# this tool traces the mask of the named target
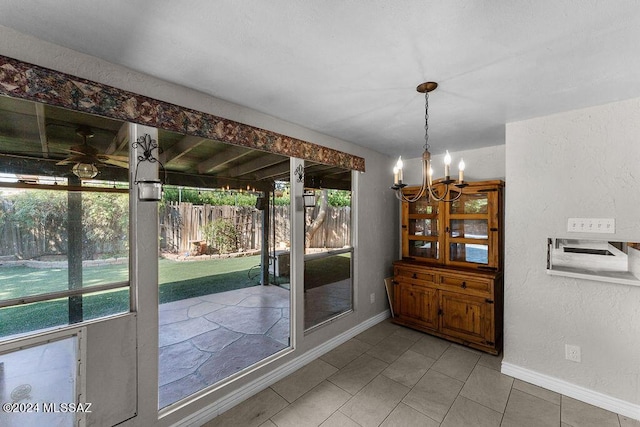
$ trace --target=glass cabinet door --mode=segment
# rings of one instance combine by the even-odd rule
[[[484,192],[463,193],[458,200],[450,204],[448,213],[446,231],[448,235],[448,244],[446,250],[446,260],[448,264],[473,266],[474,265],[492,266],[490,254],[490,219],[489,210],[491,193]]]
[[[413,203],[404,203],[403,214],[403,233],[405,238],[403,240],[403,257],[415,258],[424,261],[438,261],[441,257],[440,229],[441,225],[439,222],[439,207],[438,203],[430,202],[428,198],[424,197]]]

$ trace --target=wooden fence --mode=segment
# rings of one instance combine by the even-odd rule
[[[228,206],[194,205],[190,203],[182,203],[170,202],[161,208],[160,221],[161,250],[178,253],[192,252],[197,248],[196,242],[204,241],[205,237],[203,232],[207,224],[219,218],[223,218],[232,222],[236,228],[238,237],[237,246],[239,251],[259,250],[262,246],[262,212],[252,207],[240,206]],[[350,244],[350,207],[328,207],[325,221],[313,237],[310,244],[311,247],[341,248]],[[290,219],[289,206],[276,206],[274,210],[275,222],[275,241],[276,248],[283,246],[288,247],[290,236]],[[307,209],[307,227],[317,215],[318,207]],[[274,237],[273,228],[270,232],[270,240]]]

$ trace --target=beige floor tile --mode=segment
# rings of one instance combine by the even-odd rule
[[[409,427],[413,426],[426,427],[438,427],[440,423],[426,416],[418,411],[403,403],[399,403],[396,407],[380,426],[381,427]]]
[[[480,355],[452,346],[448,348],[434,364],[431,369],[435,370],[463,382],[466,381],[479,359]]]
[[[442,355],[451,345],[449,342],[433,336],[425,334],[422,338],[415,343],[410,349],[418,353],[422,354],[435,360],[441,357]]]
[[[320,425],[320,427],[361,427],[360,425],[339,411],[334,412],[327,420]]]
[[[370,426],[375,427],[379,425],[393,410],[407,393],[410,389],[384,376],[380,375],[368,384],[344,405],[340,409],[340,411],[359,424],[364,427]]]
[[[333,374],[339,370],[336,367],[320,359],[316,359],[283,379],[272,385],[271,388],[291,403]]]
[[[484,366],[499,371],[501,370],[502,354],[497,356],[485,353],[479,358],[478,365]]]
[[[331,383],[324,381],[294,402],[275,415],[270,418],[278,427],[317,427],[332,415],[341,406],[352,396]]]
[[[499,427],[502,419],[502,414],[492,410],[477,403],[460,396],[455,401],[440,427]]]
[[[458,395],[463,386],[462,382],[430,369],[418,382],[410,392],[401,400],[406,404],[435,420],[441,422]]]
[[[367,354],[389,363],[392,363],[414,344],[414,340],[393,334],[384,339],[367,351]]]
[[[513,382],[513,378],[487,367],[483,366],[476,366],[468,378],[461,392],[461,395],[475,402],[501,413],[505,410]]]
[[[287,406],[287,401],[270,388],[267,388],[220,415],[204,425],[202,427],[216,427],[239,426],[248,427],[259,426]]]
[[[620,423],[616,414],[583,402],[564,396],[562,396],[561,405],[561,420],[562,422],[574,427],[619,427]]]
[[[413,387],[435,362],[435,360],[415,352],[411,350],[407,350],[394,362],[385,369],[382,374],[395,381],[408,387]]]
[[[397,331],[401,327],[391,323],[389,319],[388,319],[375,325],[363,332],[354,337],[359,340],[367,343],[371,345],[376,345],[385,338]]]
[[[323,355],[321,359],[340,369],[370,349],[371,345],[354,338],[349,340]]]
[[[638,420],[627,417],[620,415],[618,415],[620,424],[621,427],[640,427],[640,420]]]
[[[277,427],[271,420],[267,420],[258,427]]]
[[[557,393],[529,383],[516,379],[514,380],[513,388],[548,401],[557,405],[560,405],[561,401],[561,394]]]
[[[416,342],[425,336],[423,332],[399,325],[400,326],[398,330],[393,334],[395,335],[402,336],[402,337],[411,339],[412,341]]]
[[[364,354],[357,358],[328,378],[328,380],[349,393],[354,395],[384,370],[389,364],[366,354]]]
[[[530,394],[514,389],[511,393],[505,412],[501,427],[556,427],[560,424],[560,406]]]

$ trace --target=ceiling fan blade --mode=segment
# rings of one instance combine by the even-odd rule
[[[112,159],[117,160],[123,162],[127,162],[128,164],[129,158],[128,156],[124,156],[107,154],[99,154],[95,157],[97,157],[101,159]]]
[[[99,161],[103,163],[120,167],[124,168],[128,168],[129,167],[129,163],[121,160],[109,157],[110,158],[99,158]]]
[[[56,165],[60,166],[65,165],[73,164],[74,163],[78,163],[78,162],[73,160],[73,158],[69,158],[62,160],[56,163]]]

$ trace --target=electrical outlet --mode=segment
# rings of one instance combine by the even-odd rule
[[[565,344],[565,359],[568,360],[579,363],[581,362],[581,351],[579,346]]]
[[[370,302],[372,305],[375,301],[375,293],[371,293],[370,296]]]

